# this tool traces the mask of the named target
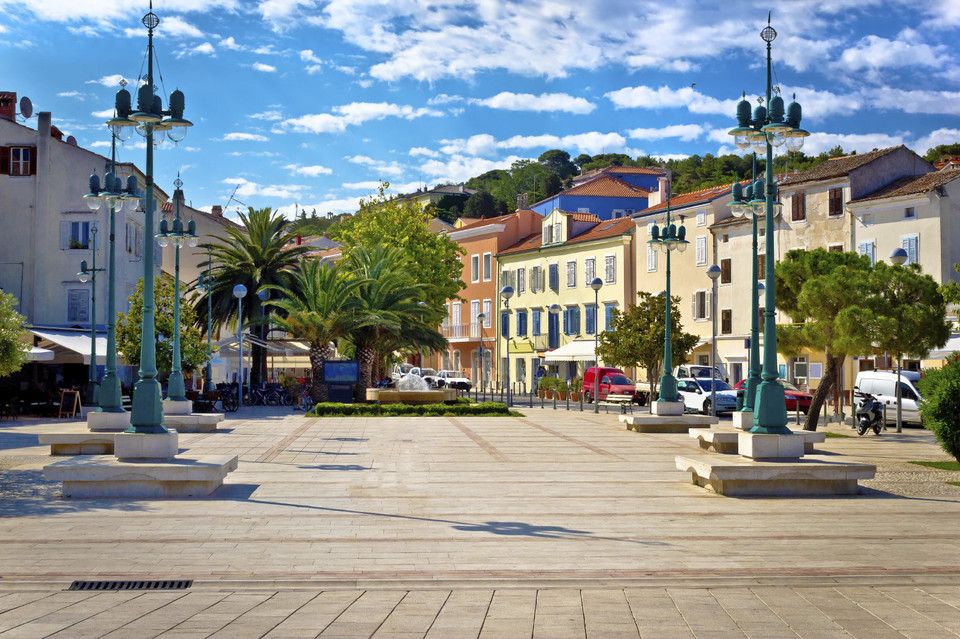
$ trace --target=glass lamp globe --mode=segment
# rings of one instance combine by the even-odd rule
[[[779,135],[781,134],[770,134],[769,138],[771,145],[775,147],[779,147],[784,144],[784,138]]]
[[[798,151],[803,148],[804,142],[804,138],[801,136],[791,136],[786,138],[786,146],[789,151]]]
[[[166,135],[172,142],[177,143],[184,140],[187,134],[187,126],[174,126],[168,130],[167,129]]]
[[[754,152],[759,155],[766,153],[766,138],[762,136],[760,137],[751,138],[750,142]]]

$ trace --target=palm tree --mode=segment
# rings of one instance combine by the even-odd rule
[[[261,323],[264,316],[264,307],[256,293],[267,286],[287,286],[291,283],[292,272],[309,248],[293,244],[294,234],[287,229],[288,221],[281,215],[267,208],[257,210],[249,207],[247,214],[239,214],[244,229],[226,228],[226,237],[215,237],[219,241],[201,246],[212,250],[213,276],[217,284],[212,291],[213,325],[219,327],[223,322],[236,323],[238,303],[233,296],[234,285],[241,284],[245,285],[249,293],[242,300],[244,318],[247,325]],[[253,363],[250,382],[258,383],[266,377],[266,360],[264,348],[256,344],[252,350]],[[197,326],[205,333],[207,326],[207,295],[198,292],[194,299]],[[199,265],[205,273],[207,261]]]
[[[262,290],[270,290],[279,294],[279,298],[267,300],[266,304],[277,308],[280,312],[273,317],[272,322],[294,336],[308,341],[313,380],[312,395],[314,402],[327,401],[327,386],[318,382],[323,379],[323,361],[331,357],[330,344],[347,336],[360,323],[359,302],[356,292],[363,282],[337,264],[331,267],[313,259],[300,262],[298,270],[292,272],[289,286],[268,285]]]
[[[383,358],[393,351],[425,346],[434,349],[442,349],[447,341],[428,321],[433,313],[424,303],[424,285],[412,282],[405,265],[405,253],[400,249],[381,245],[373,248],[355,248],[346,258],[347,267],[362,281],[356,292],[358,300],[359,322],[349,337],[360,365],[361,385],[367,388],[373,386],[374,374]]]

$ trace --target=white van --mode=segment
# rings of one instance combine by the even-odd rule
[[[895,420],[896,410],[896,389],[897,373],[893,371],[859,371],[855,385],[860,391],[869,393],[875,397],[888,408],[887,416],[888,424]],[[919,409],[920,394],[916,387],[920,376],[919,372],[903,370],[900,374],[902,409],[902,421],[922,425]]]

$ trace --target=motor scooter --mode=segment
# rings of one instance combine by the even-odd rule
[[[873,429],[876,435],[880,435],[883,427],[882,419],[883,415],[883,406],[879,400],[869,393],[861,391],[855,387],[854,395],[861,398],[855,412],[856,424],[857,431],[860,436],[864,435],[868,430]]]

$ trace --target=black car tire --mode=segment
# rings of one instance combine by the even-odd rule
[[[705,415],[710,415],[711,413],[711,404],[710,400],[705,400],[702,406],[702,410],[701,412]]]

